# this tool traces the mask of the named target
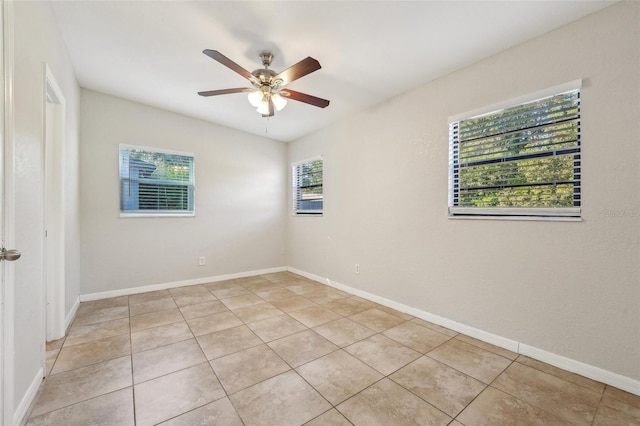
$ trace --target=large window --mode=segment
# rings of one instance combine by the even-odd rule
[[[193,154],[174,152],[143,147],[120,145],[119,151],[120,167],[120,210],[122,216],[159,216],[194,215],[194,161]]]
[[[293,186],[292,190],[293,198],[293,210],[295,214],[302,215],[317,215],[323,213],[323,161],[320,157],[293,164],[292,168]]]
[[[580,216],[581,194],[580,123],[580,92],[578,87],[491,112],[450,121],[449,216],[493,217],[497,216],[570,218]]]

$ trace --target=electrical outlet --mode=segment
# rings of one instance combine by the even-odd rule
[[[360,274],[360,269],[359,264],[355,264],[355,266],[354,270],[355,274]]]
[[[205,258],[204,256],[200,256],[198,262],[199,266],[204,266],[206,263]]]

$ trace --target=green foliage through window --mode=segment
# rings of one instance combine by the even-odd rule
[[[580,151],[580,90],[574,90],[487,114],[450,123],[450,211],[455,212],[466,207],[465,214],[473,214],[474,207],[482,214],[481,208],[526,208],[530,215],[531,209],[566,208],[579,207],[581,202],[580,183],[581,168]]]

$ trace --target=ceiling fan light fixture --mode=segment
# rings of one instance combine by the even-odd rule
[[[281,110],[286,106],[287,102],[287,100],[278,93],[274,93],[276,94],[272,94],[271,98],[274,104],[276,111],[280,111]]]
[[[250,92],[248,95],[248,99],[251,105],[257,108],[261,106],[263,99],[263,95],[262,91],[258,90],[257,90]]]
[[[257,112],[262,115],[269,115],[269,106],[268,102],[261,102],[260,106],[256,109]]]

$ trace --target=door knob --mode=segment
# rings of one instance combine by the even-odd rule
[[[9,261],[13,261],[17,260],[21,257],[21,253],[17,250],[13,249],[8,250],[3,247],[3,248],[0,249],[0,261],[4,260]]]

